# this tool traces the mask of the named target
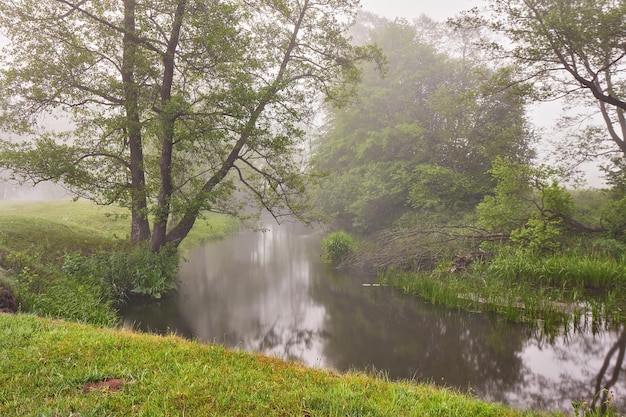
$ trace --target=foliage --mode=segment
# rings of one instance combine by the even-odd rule
[[[530,253],[539,253],[545,251],[555,252],[559,247],[559,243],[555,239],[562,233],[559,227],[560,221],[548,221],[537,218],[530,218],[522,228],[511,231],[510,238],[513,243],[528,250]]]
[[[311,177],[301,168],[306,132],[321,99],[338,104],[349,98],[359,77],[358,62],[378,58],[378,50],[369,46],[351,47],[345,34],[352,20],[358,2],[354,0],[220,2],[151,0],[76,4],[54,0],[0,2],[0,27],[9,41],[0,74],[2,91],[0,127],[4,131],[22,136],[17,142],[6,139],[0,145],[0,163],[21,179],[58,181],[80,196],[105,204],[117,203],[131,211],[131,240],[150,240],[154,252],[170,244],[178,247],[202,212],[210,211],[245,216],[251,206],[267,209],[277,216],[290,213],[306,218],[306,186]],[[55,129],[39,121],[60,116],[62,127]]]
[[[60,277],[49,283],[42,292],[33,292],[29,285],[28,276],[23,271],[18,278],[18,288],[17,293],[21,311],[26,311],[41,316],[57,318],[103,326],[112,326],[117,325],[119,320],[113,303],[102,284],[90,279],[82,279],[82,277]]]
[[[569,191],[573,201],[573,206],[572,217],[579,219],[582,223],[596,225],[602,225],[602,213],[603,209],[609,201],[609,196],[606,190],[594,188],[588,188],[586,189],[570,189]]]
[[[523,250],[515,250],[509,252],[505,252],[495,257],[486,267],[488,273],[504,279],[511,279],[522,280],[538,284],[550,285],[558,287],[593,288],[610,291],[622,288],[625,284],[626,268],[621,257],[616,259],[607,258],[590,253],[584,254],[577,251],[568,251],[562,254],[543,257],[533,257]]]
[[[577,116],[574,121],[576,131],[564,136],[563,149],[567,155],[580,161],[608,154],[626,154],[626,120],[623,115],[626,108],[626,85],[624,43],[625,34],[623,17],[626,13],[626,4],[621,0],[490,0],[482,11],[475,9],[456,22],[461,27],[490,29],[497,35],[497,42],[484,40],[481,45],[490,47],[492,59],[512,61],[516,66],[516,79],[521,82],[535,84],[535,97],[544,100],[566,97],[578,108],[584,105],[589,107],[589,115],[599,111],[605,128],[600,129],[585,117]]]
[[[466,176],[451,169],[436,165],[425,164],[414,167],[414,178],[409,190],[407,201],[413,208],[422,210],[437,211],[449,209],[468,208],[468,202],[474,197],[474,193],[472,181]]]
[[[377,20],[368,35],[382,50],[388,61],[385,74],[381,76],[375,67],[366,65],[356,100],[341,108],[331,109],[326,128],[315,147],[314,167],[327,171],[329,176],[316,191],[316,200],[325,213],[335,217],[340,227],[365,232],[372,232],[389,226],[406,214],[414,211],[455,212],[472,209],[491,188],[492,182],[487,172],[493,159],[499,154],[524,163],[532,156],[529,146],[531,137],[525,126],[523,101],[518,95],[505,91],[493,91],[486,87],[491,77],[505,77],[505,75],[437,51],[436,47],[423,41],[418,27],[403,21],[390,22]]]
[[[143,416],[150,415],[245,416],[390,416],[446,415],[461,417],[532,416],[539,417],[545,413],[514,410],[499,404],[491,404],[480,401],[470,395],[415,382],[393,382],[356,373],[340,375],[330,371],[310,368],[219,346],[184,340],[176,336],[155,336],[108,329],[100,329],[78,324],[41,319],[28,315],[0,315],[0,334],[4,335],[0,350],[0,381],[0,414],[14,416],[71,415],[98,416],[108,415]],[[106,379],[118,378],[124,382],[119,392],[103,389],[99,391],[83,392],[86,382],[100,382]]]
[[[555,172],[546,167],[540,167],[534,168],[501,158],[496,158],[490,171],[497,183],[494,191],[494,195],[485,197],[477,207],[481,225],[492,230],[508,232],[513,242],[534,252],[539,252],[547,250],[553,251],[560,247],[557,239],[561,234],[563,229],[562,224],[564,219],[570,218],[574,208],[573,199],[567,190],[559,185],[554,176]]]
[[[624,240],[626,231],[626,197],[618,200],[611,201],[604,207],[602,221],[603,228],[604,226],[613,238]]]
[[[544,326],[580,326],[588,319],[595,324],[606,322],[619,322],[623,320],[623,302],[617,296],[626,286],[626,270],[623,259],[606,259],[573,251],[562,254],[541,257],[529,256],[528,250],[517,249],[501,252],[488,262],[472,264],[465,272],[452,272],[447,261],[440,262],[439,267],[432,271],[422,272],[404,272],[396,270],[388,270],[381,276],[381,280],[400,288],[405,292],[416,294],[434,303],[456,308],[494,312],[516,321],[534,322],[541,318]],[[602,294],[599,298],[597,295],[599,289]]]
[[[530,183],[531,177],[531,170],[526,164],[518,164],[505,159],[496,159],[490,172],[496,180],[496,184],[493,194],[485,197],[477,207],[477,211],[482,225],[493,230],[503,230],[510,231],[523,226],[532,213],[532,205],[530,201],[533,191]]]
[[[612,389],[610,390],[605,388],[595,394],[593,401],[575,402],[572,404],[574,409],[574,417],[610,417],[619,415],[614,404],[615,398],[615,393]],[[596,407],[596,403],[600,402],[599,407]]]
[[[597,238],[590,241],[587,237],[583,237],[580,247],[582,247],[582,251],[590,252],[590,254],[599,258],[614,259],[618,259],[626,253],[626,243],[622,241],[611,238],[603,237]]]
[[[325,258],[328,262],[334,265],[338,265],[354,252],[356,245],[356,239],[343,231],[336,231],[327,235],[322,241],[322,246],[324,250]]]
[[[111,298],[115,300],[122,300],[131,293],[159,299],[162,294],[170,292],[176,288],[176,274],[178,270],[178,257],[175,251],[163,250],[157,253],[152,252],[147,245],[140,245],[135,247],[124,247],[110,251],[98,251],[87,256],[80,254],[66,254],[61,269],[65,274],[76,279],[86,280],[99,283],[112,292]]]
[[[626,196],[626,158],[622,157],[616,157],[612,159],[611,164],[603,167],[607,183],[611,187],[609,194],[613,200],[618,200],[625,196]]]

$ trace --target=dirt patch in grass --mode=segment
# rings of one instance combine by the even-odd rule
[[[83,385],[83,392],[87,393],[89,392],[96,391],[104,393],[110,393],[117,392],[121,391],[123,387],[126,383],[131,382],[129,378],[122,379],[120,378],[107,378],[101,381],[92,381],[88,382]]]

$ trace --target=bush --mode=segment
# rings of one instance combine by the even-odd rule
[[[325,254],[325,260],[334,265],[338,265],[348,257],[349,255],[353,253],[356,246],[356,240],[346,232],[342,231],[337,231],[331,233],[323,239],[322,244]]]
[[[122,300],[130,294],[143,295],[158,299],[165,293],[172,291],[177,287],[175,279],[178,268],[178,257],[175,251],[170,251],[166,248],[157,253],[152,252],[147,245],[141,245],[133,248],[123,248],[112,251],[101,251],[88,256],[77,254],[66,255],[62,269],[68,276],[77,277],[94,282],[100,282],[109,292],[110,297],[118,302]]]
[[[602,238],[591,241],[591,254],[595,256],[606,257],[604,258],[621,259],[626,253],[626,244],[623,242],[615,239],[607,238]],[[586,245],[585,248],[589,248],[589,241],[585,241]]]

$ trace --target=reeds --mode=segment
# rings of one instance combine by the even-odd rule
[[[590,256],[579,256],[572,254],[553,257],[530,257],[527,252],[517,251],[496,256],[491,262],[473,265],[465,271],[452,273],[443,267],[431,272],[405,272],[390,270],[381,275],[381,280],[402,289],[406,292],[416,294],[432,303],[472,311],[492,312],[503,316],[510,320],[539,323],[550,332],[558,327],[567,330],[590,326],[597,328],[605,324],[619,321],[624,318],[622,309],[624,302],[617,295],[626,283],[626,264],[616,259],[595,259]]]
[[[574,252],[556,256],[542,257],[531,256],[528,252],[520,251],[515,251],[495,257],[487,267],[486,273],[505,279],[514,278],[542,284],[557,286],[584,287],[590,289],[598,289],[607,290],[626,285],[626,259],[604,258],[581,254]]]

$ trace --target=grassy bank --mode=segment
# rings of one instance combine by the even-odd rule
[[[451,272],[452,263],[443,263],[433,272],[410,272],[388,271],[383,274],[382,281],[400,288],[405,292],[418,295],[436,304],[462,309],[494,312],[516,321],[535,322],[539,320],[548,329],[564,325],[566,330],[583,326],[622,322],[625,318],[624,312],[626,308],[623,297],[619,296],[626,287],[626,263],[621,259],[606,257],[599,258],[578,253],[570,253],[541,257],[532,256],[525,251],[510,251],[500,253],[490,260],[476,262],[465,268]]]
[[[626,300],[621,295],[626,289],[626,259],[623,254],[624,244],[615,240],[601,237],[583,242],[574,241],[569,248],[553,253],[533,251],[504,244],[494,246],[494,252],[465,252],[453,245],[459,240],[421,247],[423,240],[409,234],[406,240],[401,233],[390,233],[393,239],[371,241],[369,245],[341,230],[326,236],[322,242],[327,262],[340,266],[363,265],[379,272],[381,283],[394,286],[407,293],[417,295],[435,304],[472,311],[493,312],[514,321],[539,322],[548,330],[567,330],[580,327],[605,325],[624,322],[626,318]]]
[[[465,395],[424,385],[393,383],[359,374],[341,376],[273,359],[184,340],[174,336],[162,337],[132,333],[127,331],[89,327],[85,325],[39,318],[29,315],[0,315],[0,415],[7,416],[234,416],[513,416],[532,416],[540,414],[531,412],[522,413],[497,405],[485,403]]]
[[[157,297],[174,287],[174,279],[178,260],[176,256],[165,254],[154,255],[145,245],[131,245],[128,241],[130,223],[125,210],[115,207],[98,207],[86,201],[54,201],[50,202],[0,202],[0,266],[5,269],[0,280],[11,287],[17,298],[21,311],[31,312],[41,315],[80,321],[102,325],[113,325],[117,323],[116,309],[129,293]],[[181,251],[206,239],[219,238],[231,233],[237,226],[233,220],[225,216],[212,215],[205,220],[198,221]]]
[[[42,202],[0,201],[0,232],[12,224],[26,224],[39,229],[40,234],[49,236],[47,227],[56,227],[56,231],[65,229],[70,237],[79,235],[88,243],[90,239],[111,241],[128,239],[130,234],[130,220],[128,210],[115,206],[97,206],[88,201],[59,200]],[[187,238],[181,245],[181,250],[184,251],[191,247],[195,246],[204,240],[220,238],[232,233],[238,226],[237,222],[227,216],[208,214],[205,219],[198,220]],[[29,233],[23,237],[29,244],[33,243],[31,237],[38,237]]]

